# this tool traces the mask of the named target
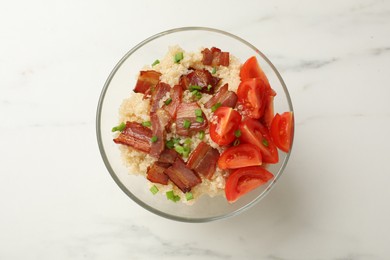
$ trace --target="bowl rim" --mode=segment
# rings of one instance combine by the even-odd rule
[[[265,197],[274,186],[282,174],[288,162],[293,146],[295,122],[293,117],[293,127],[291,145],[290,151],[287,153],[285,158],[274,179],[269,183],[267,188],[253,200],[244,206],[232,212],[226,214],[210,217],[194,218],[184,217],[172,215],[156,209],[143,202],[130,192],[117,176],[112,168],[105,151],[103,143],[100,125],[101,125],[101,119],[102,105],[104,101],[105,95],[112,80],[118,70],[122,65],[133,53],[146,44],[156,39],[166,35],[184,31],[206,31],[224,35],[237,40],[248,46],[264,59],[274,72],[280,82],[285,93],[290,111],[294,114],[291,98],[285,83],[277,69],[265,55],[253,45],[247,41],[231,33],[218,29],[207,27],[189,26],[191,27],[179,27],[163,31],[147,38],[136,45],[125,54],[118,62],[112,70],[105,82],[99,98],[96,114],[96,135],[100,153],[104,163],[112,178],[125,194],[142,207],[159,216],[176,221],[191,223],[204,223],[227,218],[235,216],[243,212],[257,204],[261,199]]]

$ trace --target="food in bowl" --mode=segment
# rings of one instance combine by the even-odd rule
[[[124,100],[120,108],[120,124],[112,129],[115,134],[114,142],[119,144],[125,164],[129,167],[129,172],[144,175],[150,182],[151,194],[164,193],[168,199],[192,204],[201,196],[206,194],[211,197],[224,194],[227,200],[232,203],[245,194],[274,178],[273,174],[267,170],[267,164],[278,163],[278,148],[287,153],[291,147],[292,125],[292,111],[274,115],[273,100],[276,95],[255,57],[251,57],[243,64],[234,56],[215,47],[202,49],[194,52],[187,52],[178,46],[172,46],[164,57],[141,69],[138,75],[137,82],[131,95]]]

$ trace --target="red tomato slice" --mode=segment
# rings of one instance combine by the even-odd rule
[[[278,153],[277,149],[270,136],[268,129],[264,126],[257,120],[248,118],[243,120],[239,127],[240,131],[241,131],[241,135],[240,139],[242,143],[249,143],[253,144],[259,148],[261,152],[262,156],[262,161],[268,163],[277,163],[279,159],[278,157]]]
[[[252,166],[250,167],[246,167],[236,170],[229,175],[226,182],[225,189],[225,193],[227,200],[231,203],[236,201],[240,197],[245,194],[266,183],[275,176],[274,175],[262,167],[258,166]]]
[[[258,119],[263,116],[265,106],[266,88],[265,84],[263,80],[259,78],[253,78],[241,82],[239,86],[237,91],[238,101],[243,107],[243,113],[251,118]]]
[[[273,120],[272,119],[271,130],[271,136],[276,146],[280,149],[285,152],[289,152],[291,146],[293,129],[293,113],[291,112],[284,112],[282,115],[276,114]]]
[[[258,166],[262,164],[262,158],[260,150],[254,145],[250,144],[239,144],[241,145],[231,147],[227,149],[223,152],[219,158],[218,163],[219,168],[224,169],[233,169],[245,167],[250,166]]]
[[[220,107],[214,112],[214,116],[216,116],[216,120],[212,120],[210,123],[210,136],[213,141],[219,145],[226,145],[231,143],[235,138],[234,132],[238,129],[239,124],[241,121],[241,116],[238,112],[233,109],[229,107]]]
[[[269,84],[269,82],[265,74],[259,65],[259,64],[256,57],[254,56],[252,56],[244,63],[240,71],[240,77],[242,81],[252,78],[259,78],[263,80],[268,86]]]
[[[274,117],[274,96],[270,95],[269,95],[265,97],[266,101],[265,103],[266,103],[263,117],[261,118],[261,122],[269,129],[270,129],[272,121]]]

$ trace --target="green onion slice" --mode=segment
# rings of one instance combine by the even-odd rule
[[[193,98],[194,97],[198,100],[202,98],[202,94],[197,90],[193,90],[191,93],[193,94]]]
[[[267,147],[269,146],[269,143],[267,139],[263,138],[262,141],[263,145]]]
[[[185,119],[183,123],[183,127],[187,129],[189,129],[191,125],[191,122],[189,120]]]
[[[180,200],[180,196],[174,194],[173,190],[166,192],[166,195],[167,199],[172,200],[174,202],[176,202]]]
[[[126,125],[123,121],[121,124],[112,128],[112,132],[120,131],[121,132],[125,129]]]
[[[142,125],[146,127],[150,127],[152,125],[151,122],[152,121],[146,121],[142,122]]]
[[[204,122],[204,118],[200,116],[198,116],[197,118],[196,116],[196,121],[200,123],[203,123]]]
[[[200,90],[203,88],[201,86],[195,85],[190,85],[189,88],[190,91],[196,90]]]
[[[150,190],[154,196],[157,192],[158,194],[159,189],[154,185],[150,188]]]
[[[239,138],[241,135],[241,131],[240,130],[236,130],[234,133],[237,138]]]
[[[214,112],[222,105],[219,101],[218,103],[217,103],[211,107],[211,111]]]
[[[168,99],[164,101],[165,105],[169,105],[172,101],[172,98],[168,98]]]
[[[195,109],[195,115],[199,117],[200,116],[202,116],[202,110],[200,109]]]
[[[194,199],[193,194],[191,192],[187,192],[186,194],[185,192],[186,200],[188,201]]]
[[[173,149],[174,147],[174,143],[172,139],[167,141],[166,142],[166,147],[170,149]]]
[[[213,67],[212,72],[210,73],[215,74],[217,70],[216,67]]]
[[[175,63],[178,63],[184,58],[183,53],[184,52],[178,52],[180,53],[176,53],[174,59]]]
[[[157,59],[152,63],[152,67],[160,63],[161,62]]]
[[[199,139],[201,139],[202,140],[205,136],[205,132],[202,130],[201,130],[198,135]]]
[[[157,136],[152,136],[151,141],[153,143],[157,142],[158,138]]]

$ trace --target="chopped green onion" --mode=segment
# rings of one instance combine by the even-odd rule
[[[186,200],[188,201],[193,199],[194,198],[192,193],[191,192],[187,192],[186,194],[185,192]]]
[[[189,120],[185,119],[183,123],[183,127],[187,129],[189,129],[191,125],[191,122]]]
[[[151,127],[151,125],[152,125],[150,121],[145,121],[141,123],[143,124],[142,125],[146,127]]]
[[[195,115],[198,116],[202,116],[202,110],[200,109],[195,109]]]
[[[214,112],[222,105],[219,101],[218,103],[217,103],[211,107],[211,111]]]
[[[112,132],[120,131],[121,132],[125,129],[126,125],[123,121],[121,124],[112,128]]]
[[[174,59],[175,63],[178,63],[184,58],[183,53],[184,52],[178,52],[180,53],[176,53]]]
[[[173,200],[171,201],[176,202],[180,200],[180,196],[174,194],[173,190],[166,192],[166,196],[168,200]]]
[[[151,191],[154,196],[159,190],[155,185],[154,185],[150,188],[150,192]]]
[[[185,146],[184,145],[183,150],[182,156],[186,158],[187,157],[189,156],[190,152],[190,147],[189,146]]]
[[[192,142],[191,138],[186,138],[184,142],[186,145],[190,145]]]
[[[158,139],[157,136],[152,136],[151,141],[153,143],[157,142]]]
[[[203,123],[204,122],[204,118],[200,116],[198,116],[197,118],[196,116],[196,121],[200,123]]]
[[[208,91],[210,91],[212,87],[211,85],[208,85],[207,88]]]
[[[187,145],[183,146],[176,144],[174,146],[175,151],[184,157],[188,157],[188,156],[190,152],[190,147]]]
[[[190,85],[189,88],[190,91],[196,90],[200,90],[203,88],[201,86],[195,85]]]
[[[267,139],[263,138],[262,141],[263,145],[267,147],[269,146],[269,143]]]
[[[173,138],[167,141],[166,142],[166,146],[170,149],[176,148],[174,147],[177,145],[181,146],[179,145],[180,141],[180,138]]]
[[[157,59],[152,63],[152,67],[160,63],[161,62]]]
[[[240,144],[240,140],[238,139],[236,139],[233,144],[233,146],[238,146]]]
[[[202,98],[202,94],[197,90],[193,90],[191,93],[193,94],[193,98],[194,97],[198,100]]]
[[[165,105],[169,105],[172,101],[172,98],[168,98],[168,99],[164,101]]]
[[[215,74],[217,69],[215,68],[217,67],[213,67],[212,72],[210,73]]]
[[[198,137],[200,137],[198,138],[202,140],[205,136],[205,133],[202,129],[199,133]]]
[[[174,143],[172,139],[167,141],[166,142],[166,147],[170,149],[174,148]]]
[[[234,133],[237,138],[239,138],[241,135],[241,131],[240,130],[236,130]]]
[[[184,147],[180,145],[176,144],[174,146],[175,151],[180,154],[182,155],[184,151]]]

